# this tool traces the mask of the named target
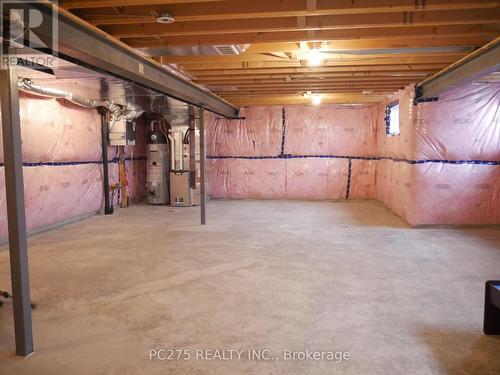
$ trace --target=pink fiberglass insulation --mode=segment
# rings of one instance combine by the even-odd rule
[[[285,159],[286,167],[286,187],[285,198],[292,199],[321,200],[335,200],[344,199],[346,195],[347,184],[348,164],[347,159],[307,158],[300,158],[296,159]]]
[[[136,138],[134,146],[125,146],[125,154],[128,159],[125,162],[127,181],[127,194],[131,200],[141,200],[146,194],[146,171],[147,167],[146,156],[147,152],[146,147],[146,137],[147,129],[141,117],[136,120]]]
[[[103,205],[101,131],[100,118],[96,110],[83,108],[61,100],[36,97],[22,93],[20,100],[21,131],[23,146],[23,163],[32,163],[23,167],[25,191],[26,222],[29,230],[47,226],[75,217],[98,211]],[[133,199],[144,196],[145,184],[145,159],[125,161],[128,178],[129,196]],[[4,174],[3,167],[0,167],[0,238],[5,238],[7,233],[7,223]],[[126,147],[126,156],[130,158],[145,157],[145,136],[139,127],[137,133],[137,147]],[[118,183],[118,163],[111,161],[109,165],[110,184]],[[116,147],[110,147],[108,153],[110,160],[117,155]],[[3,149],[1,149],[0,160],[3,164]]]
[[[28,167],[23,168],[25,191],[26,224],[28,230],[53,224],[66,219],[99,210],[102,204],[102,169],[100,165],[94,164],[81,164],[83,165],[59,166],[50,166]],[[0,212],[6,213],[5,188],[4,174],[2,166],[0,177]],[[5,238],[7,233],[7,214],[2,214],[0,224],[0,238]]]
[[[99,160],[101,156],[101,133],[100,118],[96,110],[88,110],[68,102],[54,99],[33,96],[21,93],[20,106],[21,129],[23,145],[23,162],[32,162],[73,161],[84,161]],[[0,160],[3,161],[3,146],[0,142]]]
[[[412,165],[413,172],[414,194],[410,199],[415,199],[416,203],[413,207],[413,211],[407,219],[411,225],[426,225],[441,224],[464,225],[491,224],[500,223],[500,167],[496,165],[459,165],[435,163]]]
[[[415,143],[416,135],[414,127],[414,88],[411,86],[399,91],[386,103],[381,104],[379,108],[377,132],[378,156],[385,159],[379,160],[377,164],[376,179],[376,198],[383,203],[396,214],[408,222],[411,220],[415,201],[413,177],[413,165],[402,161],[394,161],[399,159],[408,160],[413,160],[415,155]],[[400,114],[399,118],[400,134],[391,136],[386,134],[385,110],[387,104],[397,102],[400,104]]]
[[[390,209],[400,217],[411,223],[415,199],[413,177],[413,166],[404,162],[394,162],[390,160],[379,160],[377,164],[376,186],[377,192],[377,199],[384,203]]]
[[[416,106],[415,117],[415,129],[417,136],[415,157],[421,159],[462,160],[485,160],[496,161],[500,160],[500,84],[477,83],[452,90],[440,95],[438,102],[422,103]]]
[[[404,162],[395,162],[388,160],[380,160],[377,171],[377,198],[411,225],[465,225],[496,224],[500,223],[500,179],[500,167],[493,165],[460,165],[441,163],[409,164]]]
[[[333,106],[315,107],[285,107],[285,129],[280,126],[282,107],[258,107],[245,109],[248,116],[246,121],[222,120],[209,120],[209,135],[211,142],[210,195],[219,198],[344,199],[347,195],[352,199],[378,199],[412,225],[441,224],[500,224],[499,164],[500,160],[500,84],[478,83],[453,89],[440,95],[438,102],[414,104],[414,87],[410,86],[398,92],[386,103],[374,106],[346,107]],[[391,136],[386,134],[385,113],[386,105],[397,100],[400,107],[400,134]],[[230,155],[233,159],[217,158]],[[284,139],[283,150],[278,146]],[[374,157],[369,160],[355,157]],[[257,159],[241,158],[251,156]]]
[[[286,126],[286,133],[284,153],[294,155],[333,155],[356,156],[377,156],[376,138],[378,106],[346,107],[338,106],[310,107],[298,106],[285,108]]]
[[[140,200],[145,196],[146,192],[146,168],[147,166],[145,158],[140,160],[126,160],[125,162],[127,177],[127,193],[128,197],[132,200]]]
[[[500,84],[478,83],[455,88],[441,95],[438,101],[413,105],[414,87],[408,87],[394,96],[391,101],[398,101],[400,105],[400,135],[386,136],[385,121],[385,107],[388,103],[381,104],[379,111],[377,139],[378,137],[378,156],[413,160],[417,159],[432,160],[471,160],[494,161],[500,161]]]
[[[391,98],[389,102],[381,104],[379,107],[377,123],[377,157],[388,157],[400,159],[406,159],[410,160],[415,159],[415,151],[416,137],[414,119],[415,115],[414,110],[414,87],[408,87],[403,90],[401,90]],[[400,134],[392,136],[386,135],[385,111],[386,105],[395,101],[399,102],[400,109],[399,112],[399,118]]]
[[[377,160],[359,160],[353,159],[351,162],[351,170],[350,185],[349,198],[354,199],[376,199],[377,194],[376,187],[376,174],[378,162]]]
[[[348,166],[346,159],[298,158],[296,159],[215,159],[210,161],[209,186],[209,195],[214,198],[253,199],[259,198],[268,199],[298,199],[319,200],[344,199],[346,194]]]
[[[209,195],[214,198],[231,198],[235,199],[256,198],[283,198],[285,195],[285,176],[286,170],[284,160],[272,159],[259,159],[255,160],[241,159],[218,159],[209,161],[208,176]]]
[[[233,120],[228,120],[213,115],[209,117],[207,129],[207,155],[230,156],[275,156],[280,153],[281,145],[282,109],[279,107],[252,107],[243,109],[240,114],[243,119]]]
[[[413,88],[409,87],[396,95],[400,103],[400,118],[401,132],[397,136],[385,136],[385,120],[379,119],[378,142],[381,156],[394,159],[408,159],[408,161],[380,160],[377,175],[377,197],[396,213],[413,225],[451,224],[460,225],[499,224],[500,193],[498,180],[500,171],[500,88],[500,84],[478,83],[456,88],[442,94],[437,102],[420,103],[416,106],[408,106],[412,101]]]
[[[260,198],[303,199],[319,200],[324,199],[345,199],[349,180],[348,156],[376,156],[376,128],[379,106],[347,107],[333,106],[331,107],[256,107],[246,108],[242,114],[246,120],[230,120],[218,118],[212,115],[208,121],[208,155],[212,158],[209,176],[209,195],[215,198]],[[375,198],[375,178],[376,164],[374,160],[367,163],[361,160],[352,163],[353,183],[360,186],[353,186],[353,198]]]

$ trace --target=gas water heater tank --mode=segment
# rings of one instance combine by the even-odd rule
[[[168,204],[169,200],[168,181],[167,182],[169,160],[168,159],[168,146],[166,137],[161,131],[150,131],[147,136],[147,159],[148,163],[147,168],[147,196],[149,204]]]

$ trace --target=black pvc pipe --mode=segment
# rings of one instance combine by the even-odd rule
[[[104,205],[104,214],[107,215],[113,214],[114,210],[110,203],[109,195],[110,189],[109,185],[108,156],[108,130],[107,113],[107,109],[102,107],[98,109],[101,119],[101,131],[102,141],[103,175],[103,183]]]

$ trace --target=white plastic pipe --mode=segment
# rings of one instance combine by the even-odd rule
[[[172,135],[170,130],[168,134],[168,138],[170,141],[170,160],[171,170],[175,170],[175,148],[176,146],[175,141]]]

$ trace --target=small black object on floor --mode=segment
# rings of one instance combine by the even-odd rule
[[[500,335],[500,280],[491,280],[486,282],[485,291],[485,302],[484,319],[484,323],[483,330],[485,334],[490,335]]]

